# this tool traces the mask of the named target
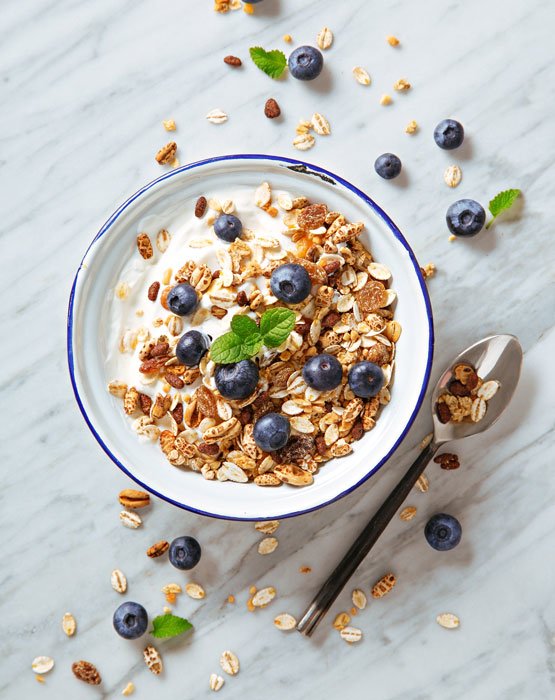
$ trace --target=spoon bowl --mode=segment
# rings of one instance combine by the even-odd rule
[[[474,344],[459,354],[448,369],[440,376],[432,395],[432,410],[434,425],[434,442],[438,445],[446,442],[471,436],[482,432],[492,426],[498,419],[510,401],[519,382],[523,355],[521,345],[515,336],[508,334],[499,334],[487,337]],[[450,381],[454,378],[453,371],[456,366],[463,363],[471,365],[483,381],[496,380],[499,384],[498,392],[487,402],[487,410],[485,415],[479,422],[440,423],[435,408],[438,397],[445,392]]]

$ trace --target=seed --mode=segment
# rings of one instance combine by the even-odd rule
[[[281,114],[281,110],[277,102],[274,98],[270,98],[266,101],[264,109],[264,113],[267,118],[272,119],[279,117]]]
[[[238,67],[242,65],[242,63],[241,59],[237,57],[232,55],[227,55],[229,56],[224,57],[223,61],[227,64],[234,67]]]

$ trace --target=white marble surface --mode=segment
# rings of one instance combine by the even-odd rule
[[[555,72],[552,57],[554,6],[549,0],[392,1],[388,3],[266,0],[254,16],[214,14],[211,2],[3,1],[1,17],[2,267],[4,360],[2,366],[3,458],[0,524],[2,534],[0,696],[4,699],[117,697],[128,680],[136,682],[136,698],[197,698],[209,696],[208,677],[226,647],[238,653],[242,667],[239,676],[226,679],[221,698],[371,698],[382,700],[473,700],[547,698],[555,694],[554,509],[553,445],[554,261],[551,221],[554,141],[551,109]],[[504,419],[490,432],[457,447],[463,467],[455,473],[429,466],[430,491],[409,498],[420,509],[413,523],[394,522],[352,582],[365,589],[388,569],[400,580],[390,597],[373,603],[355,620],[366,636],[359,646],[348,647],[326,621],[312,641],[273,629],[273,615],[283,610],[299,615],[341,553],[414,456],[415,447],[431,425],[426,409],[389,465],[358,492],[322,511],[281,524],[278,551],[261,558],[253,525],[210,521],[155,501],[138,532],[120,526],[116,493],[130,484],[100,451],[79,415],[68,382],[65,355],[65,308],[74,271],[95,230],[125,197],[161,172],[152,155],[167,139],[160,120],[175,117],[181,163],[224,152],[263,152],[299,156],[291,145],[297,120],[317,110],[328,116],[333,132],[305,156],[360,185],[388,210],[406,234],[422,262],[435,261],[439,274],[430,283],[437,333],[435,378],[453,353],[492,330],[517,333],[526,352],[521,386]],[[174,609],[192,618],[197,631],[189,638],[159,644],[167,668],[161,678],[150,675],[141,659],[142,644],[119,640],[111,629],[111,613],[121,599],[109,586],[110,571],[117,566],[129,576],[129,598],[142,601],[154,615],[162,607],[161,585],[178,577],[166,561],[148,561],[143,550],[155,540],[188,532],[199,536],[206,554],[194,575],[209,592],[202,604],[182,598]],[[336,33],[323,78],[311,85],[288,79],[274,83],[249,63],[235,72],[221,62],[228,52],[247,58],[251,44],[285,48],[281,36],[291,32],[296,44],[310,42],[325,23]],[[500,189],[517,186],[525,192],[518,211],[472,241],[448,243],[443,217],[447,204],[462,195],[486,201]],[[461,518],[465,539],[455,551],[439,556],[428,547],[421,532],[428,516],[441,509]],[[437,120],[452,115],[461,118],[469,135],[462,151],[449,154],[436,148],[430,135]],[[381,181],[371,171],[374,158],[386,149],[401,155],[407,176],[400,184]],[[81,657],[96,663],[105,680],[99,690],[82,685],[71,676],[70,664]],[[256,615],[245,610],[250,585],[276,585],[280,599]],[[407,77],[415,88],[386,109],[377,100],[399,77]],[[41,688],[29,666],[38,653],[54,656],[57,665]],[[442,181],[443,168],[451,162],[461,163],[465,177],[457,191],[450,191]],[[463,623],[454,633],[437,627],[434,616],[444,610],[457,612]],[[277,97],[285,116],[278,123],[265,120],[261,107],[268,96]],[[356,63],[368,67],[374,82],[368,89],[356,84],[349,72]],[[78,618],[77,636],[66,639],[59,624],[66,609]],[[203,116],[217,106],[230,113],[228,124],[212,127]],[[410,119],[418,120],[422,130],[412,138],[402,131]],[[401,37],[399,50],[384,43],[390,32]],[[350,586],[334,607],[334,613],[348,605]],[[223,604],[229,592],[237,596],[236,606]],[[300,565],[312,566],[312,574],[300,575]]]

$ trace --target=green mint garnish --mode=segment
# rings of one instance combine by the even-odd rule
[[[486,226],[486,230],[490,227],[498,216],[503,212],[509,209],[514,203],[521,193],[521,189],[510,189],[501,192],[490,201],[488,208],[493,217]]]
[[[276,79],[280,77],[285,69],[287,64],[286,58],[283,52],[279,50],[274,50],[266,51],[260,47],[253,47],[249,49],[251,58],[257,67],[273,79]]]
[[[187,619],[169,613],[158,616],[152,620],[153,628],[150,633],[154,638],[170,638],[180,635],[194,627]]]
[[[286,308],[277,308],[268,310],[263,313],[258,326],[253,319],[245,315],[235,315],[231,322],[231,331],[217,338],[212,344],[210,350],[211,359],[218,364],[228,364],[251,358],[258,353],[263,345],[272,348],[277,347],[285,341],[295,326],[296,316],[294,312]]]

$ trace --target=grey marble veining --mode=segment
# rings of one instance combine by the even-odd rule
[[[555,6],[548,0],[354,2],[265,0],[252,18],[239,11],[222,17],[212,12],[212,2],[158,3],[152,1],[4,0],[0,21],[0,143],[3,359],[1,376],[3,469],[0,510],[3,550],[1,576],[0,696],[4,699],[117,697],[128,680],[136,682],[136,698],[208,698],[208,678],[224,648],[235,650],[242,664],[239,676],[226,679],[222,698],[372,697],[381,700],[473,700],[547,698],[555,694],[555,603],[553,435],[555,263],[551,221],[554,141],[551,113],[555,81],[552,52]],[[400,580],[392,595],[372,603],[355,620],[364,632],[364,642],[349,648],[325,622],[312,640],[276,631],[271,620],[280,610],[299,615],[346,546],[410,462],[431,423],[425,408],[391,463],[354,494],[319,512],[281,523],[278,551],[264,558],[255,552],[259,537],[252,525],[203,519],[156,501],[138,532],[120,527],[116,494],[129,483],[100,451],[78,413],[66,373],[64,316],[74,271],[95,231],[123,199],[162,171],[152,156],[168,139],[160,120],[174,117],[181,163],[225,152],[265,152],[298,157],[291,144],[297,120],[321,111],[331,123],[332,136],[321,138],[305,158],[337,172],[367,191],[393,216],[423,264],[433,260],[439,272],[430,282],[437,336],[433,381],[459,349],[491,331],[513,332],[520,337],[526,354],[521,384],[507,414],[492,430],[457,447],[463,465],[456,473],[429,466],[430,492],[409,498],[419,511],[413,523],[393,522],[331,612],[346,608],[354,585],[366,589],[388,569]],[[141,601],[154,614],[164,605],[160,587],[176,577],[167,562],[147,560],[143,552],[153,541],[187,532],[199,536],[205,555],[194,576],[208,591],[204,602],[180,599],[174,610],[191,618],[197,628],[189,638],[159,644],[167,670],[155,679],[141,660],[142,642],[122,642],[111,630],[111,613],[121,599],[109,586],[110,570],[119,566],[129,579],[128,598]],[[249,45],[287,48],[281,35],[291,33],[296,45],[312,42],[324,23],[336,34],[323,77],[312,85],[286,79],[274,83],[248,62]],[[448,243],[443,214],[452,200],[468,195],[484,202],[506,187],[520,187],[525,194],[515,212],[472,241]],[[428,547],[421,534],[426,518],[441,509],[461,518],[465,536],[458,549],[441,557]],[[459,117],[468,134],[461,152],[442,152],[433,145],[432,127],[444,116]],[[381,181],[371,170],[376,155],[387,150],[400,154],[406,174],[400,183]],[[71,675],[70,664],[81,657],[97,664],[105,680],[99,690],[80,685]],[[267,609],[251,615],[246,609],[247,589],[251,585],[276,585],[279,598]],[[39,653],[53,656],[57,665],[40,687],[29,666]],[[415,86],[385,109],[378,100],[402,76]],[[443,185],[442,172],[451,163],[460,163],[464,180],[455,192]],[[445,610],[456,612],[463,623],[454,633],[437,627],[434,616]],[[270,95],[279,101],[284,116],[276,123],[265,119],[261,109]],[[78,634],[67,640],[60,627],[66,609],[77,617]],[[368,68],[372,86],[357,86],[350,73],[354,64]],[[209,125],[204,114],[219,106],[230,115],[224,126]],[[228,52],[244,58],[245,66],[235,72],[221,62]],[[413,138],[402,131],[412,118],[422,127]],[[399,35],[401,46],[394,50],[384,41],[387,34]],[[238,597],[235,606],[224,603],[229,592]]]

